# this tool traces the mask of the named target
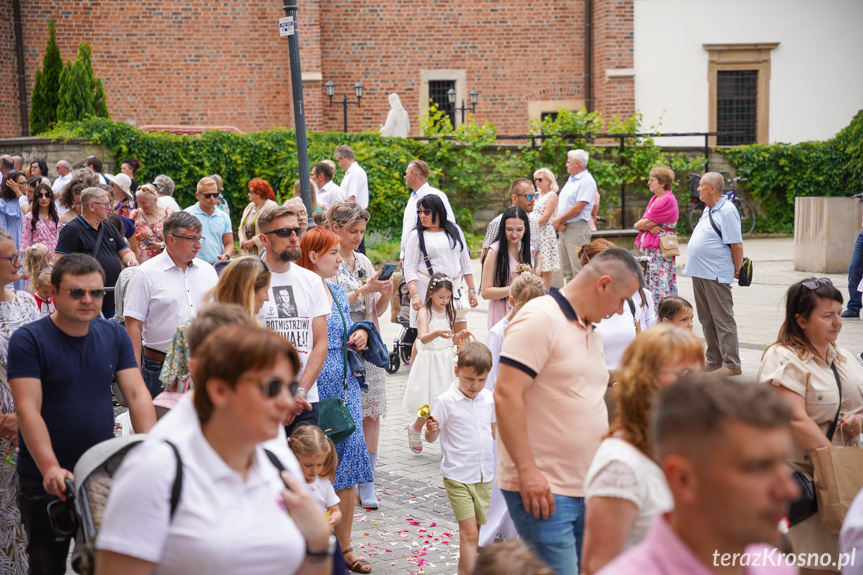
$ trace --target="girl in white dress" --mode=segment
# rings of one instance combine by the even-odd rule
[[[467,333],[466,329],[454,335],[456,315],[452,300],[453,288],[452,280],[443,274],[436,273],[430,279],[424,305],[417,315],[417,355],[410,372],[402,404],[402,408],[409,414],[416,414],[419,408],[425,405],[431,406],[438,395],[447,390],[454,378],[454,347]],[[418,453],[422,451],[421,432],[427,421],[424,417],[417,416],[415,423],[407,427],[410,450]]]

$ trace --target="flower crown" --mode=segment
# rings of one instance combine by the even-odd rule
[[[452,286],[452,279],[446,276],[441,277],[435,277],[430,283],[428,288],[430,292],[431,291],[435,290],[440,284],[444,283],[448,283]]]

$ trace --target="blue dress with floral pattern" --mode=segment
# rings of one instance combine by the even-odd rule
[[[338,458],[338,465],[334,487],[336,491],[353,487],[357,484],[373,481],[373,476],[364,437],[362,425],[362,403],[360,385],[348,366],[348,387],[346,392],[343,385],[345,369],[342,343],[345,327],[350,328],[353,323],[349,313],[349,303],[345,292],[339,285],[326,282],[333,294],[333,306],[327,320],[328,336],[328,353],[318,380],[318,391],[320,401],[337,394],[346,400],[350,413],[356,425],[356,430],[351,436],[335,445]]]

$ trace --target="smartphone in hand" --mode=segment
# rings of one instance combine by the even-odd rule
[[[397,264],[391,263],[387,263],[389,264],[385,264],[378,278],[377,279],[381,281],[385,281],[389,280],[397,268]]]

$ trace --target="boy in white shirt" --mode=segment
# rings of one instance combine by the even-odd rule
[[[426,426],[425,437],[428,442],[434,442],[440,434],[442,455],[441,469],[445,487],[459,527],[460,553],[458,567],[458,575],[467,575],[472,572],[477,553],[479,525],[485,525],[490,502],[495,463],[493,449],[493,423],[494,407],[492,393],[484,388],[492,363],[492,354],[485,345],[477,342],[467,342],[460,348],[455,373],[458,378],[451,387],[436,399]]]

